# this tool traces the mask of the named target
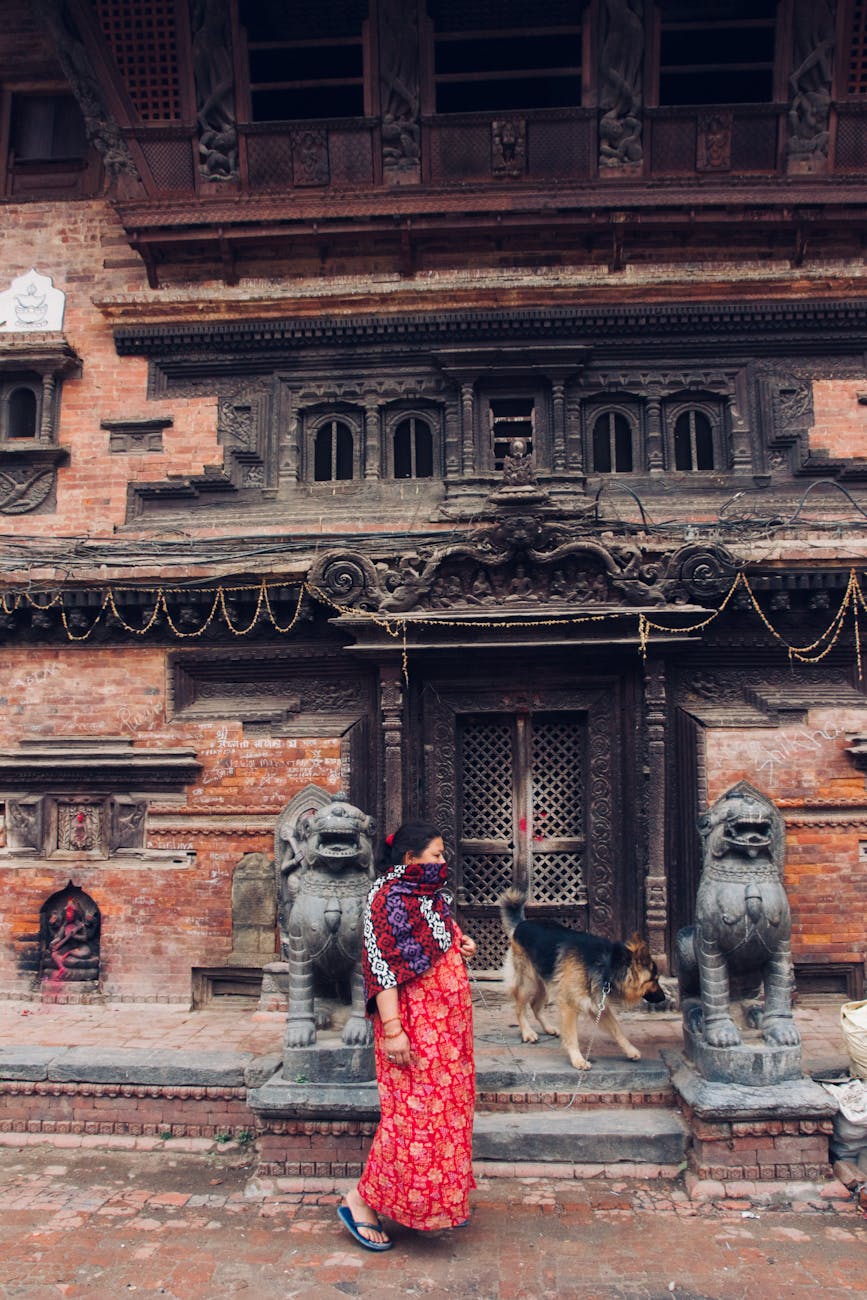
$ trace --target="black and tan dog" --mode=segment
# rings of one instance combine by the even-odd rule
[[[584,1070],[591,1068],[578,1047],[578,1019],[581,1012],[596,1017],[630,1060],[640,1060],[640,1051],[627,1039],[611,1007],[609,998],[614,997],[630,1006],[643,999],[653,1004],[667,1000],[658,982],[658,972],[646,943],[637,935],[627,943],[615,942],[549,921],[524,919],[525,894],[512,888],[498,899],[503,927],[511,942],[504,973],[513,997],[523,1042],[537,1042],[539,1036],[530,1023],[530,1007],[544,1033],[555,1035],[558,1031],[545,1020],[545,1006],[551,992],[559,1009],[561,1038],[574,1068]]]

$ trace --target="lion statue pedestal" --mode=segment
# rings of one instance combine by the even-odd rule
[[[792,1016],[791,917],[783,883],[784,831],[782,817],[774,805],[744,780],[727,791],[698,821],[704,844],[704,864],[697,897],[694,925],[678,932],[676,950],[683,1017],[686,1056],[706,1080],[765,1087],[801,1077],[800,1036]]]

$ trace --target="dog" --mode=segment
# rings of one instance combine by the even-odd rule
[[[545,1034],[557,1035],[558,1030],[547,1023],[544,1010],[551,990],[559,1010],[561,1038],[573,1067],[581,1071],[591,1068],[578,1046],[578,1019],[581,1012],[595,1016],[630,1061],[640,1059],[640,1051],[627,1039],[608,1000],[613,996],[632,1007],[642,1000],[656,1004],[666,1001],[666,995],[659,985],[657,968],[647,945],[637,934],[628,943],[616,942],[545,920],[526,920],[524,913],[526,894],[513,887],[498,899],[503,927],[510,941],[504,973],[513,997],[523,1042],[538,1042],[538,1035],[529,1020],[530,1007]]]

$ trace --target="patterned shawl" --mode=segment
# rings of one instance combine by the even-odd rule
[[[427,971],[451,947],[453,936],[449,904],[442,891],[448,869],[444,862],[400,864],[394,867],[374,885],[368,896],[363,921],[362,969],[368,1015],[373,1015],[375,997],[380,991],[406,983]]]

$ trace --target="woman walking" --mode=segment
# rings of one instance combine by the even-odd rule
[[[338,1214],[359,1245],[374,1252],[390,1249],[393,1244],[381,1226],[380,1213],[412,1229],[433,1230],[458,1226],[469,1218],[469,1190],[475,1186],[472,1171],[472,1135],[475,1087],[471,997],[464,961],[473,957],[477,944],[457,927],[443,892],[447,870],[442,837],[434,826],[421,822],[404,824],[388,841],[389,870],[371,889],[365,910],[362,961],[368,1014],[373,1018],[376,1070],[382,1116],[359,1184],[348,1193]]]

